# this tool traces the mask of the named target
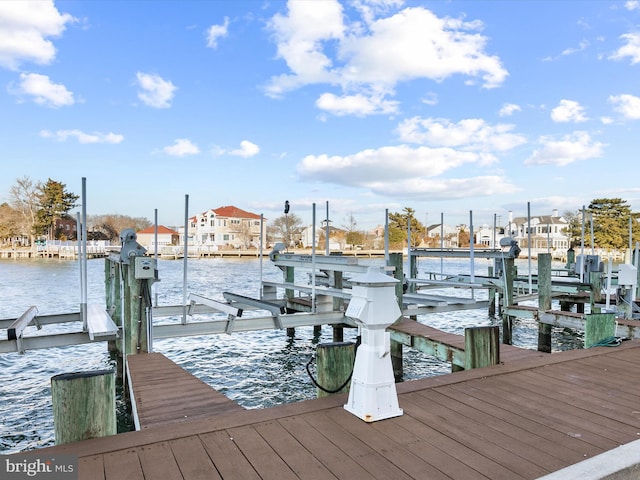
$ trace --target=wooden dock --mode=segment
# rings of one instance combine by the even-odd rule
[[[130,355],[127,359],[127,376],[134,420],[137,430],[228,412],[245,410],[242,407],[183,369],[160,353],[149,353],[138,355]]]
[[[459,367],[465,367],[465,336],[446,332],[405,317],[389,327],[392,339],[402,344],[453,364]],[[528,357],[543,357],[549,354],[530,349],[522,348],[504,344],[499,344],[500,351],[499,356],[501,363],[509,362],[518,359]]]
[[[79,455],[79,479],[236,479],[351,478],[523,480],[537,478],[638,439],[640,433],[639,382],[635,381],[640,364],[640,340],[632,340],[614,348],[601,347],[514,359],[504,364],[397,384],[399,403],[405,415],[372,423],[365,423],[345,410],[346,394],[258,410],[228,411],[152,427],[139,431],[48,448],[47,453],[65,453]],[[169,391],[165,388],[157,392],[159,405]],[[186,405],[191,399],[186,395],[182,399]]]

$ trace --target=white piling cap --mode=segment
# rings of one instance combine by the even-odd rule
[[[387,286],[394,285],[400,281],[390,276],[383,273],[379,267],[375,267],[371,266],[373,267],[368,267],[367,272],[352,278],[351,281],[352,284],[360,285],[379,286]]]

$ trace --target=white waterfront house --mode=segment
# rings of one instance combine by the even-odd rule
[[[177,245],[179,241],[179,234],[178,232],[163,225],[158,225],[157,230],[157,246],[159,250],[165,247]],[[146,248],[150,252],[155,251],[156,243],[155,227],[151,226],[137,232],[137,242]]]
[[[224,206],[214,209],[210,209],[194,216],[189,219],[188,232],[189,244],[214,250],[220,250],[232,248],[241,249],[258,248],[260,244],[261,222],[261,216],[257,214],[246,211],[234,206]],[[180,228],[180,242],[184,243],[184,228]],[[263,228],[263,241],[266,246],[266,228]]]
[[[566,251],[569,247],[568,222],[554,209],[552,215],[531,216],[529,221],[527,217],[517,217],[510,220],[507,229],[518,242],[521,248],[529,247],[529,236],[531,240],[531,249],[541,251]]]
[[[326,221],[322,221],[320,226],[316,226],[314,234],[313,225],[308,225],[301,230],[300,240],[303,247],[306,248],[311,248],[315,242],[316,248],[318,248],[321,243],[325,249],[326,245],[324,242],[326,235]],[[346,231],[330,226],[329,227],[329,250],[343,250],[346,245]]]

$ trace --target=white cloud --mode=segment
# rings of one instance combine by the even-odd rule
[[[513,133],[514,125],[506,124],[489,125],[483,119],[464,119],[455,124],[446,119],[438,119],[414,117],[404,120],[398,127],[398,131],[401,141],[443,147],[460,148],[464,150],[489,152],[494,151],[507,151],[526,143],[526,137]]]
[[[13,94],[20,96],[29,96],[37,104],[54,108],[71,105],[75,103],[73,93],[66,89],[65,85],[53,83],[48,76],[34,73],[22,73],[20,76],[20,83],[17,88],[8,90]]]
[[[192,155],[200,153],[199,148],[188,139],[176,139],[173,145],[167,146],[162,149],[167,154],[173,156],[182,157],[188,155]]]
[[[620,38],[628,43],[620,48],[612,55],[608,58],[615,60],[622,60],[629,56],[631,60],[631,64],[635,64],[640,62],[640,34],[639,32],[625,34],[620,36]]]
[[[0,5],[0,66],[13,70],[17,70],[22,62],[33,62],[39,64],[50,64],[56,56],[56,50],[52,42],[47,38],[60,36],[65,29],[67,24],[75,20],[70,14],[61,14],[54,5],[53,0],[34,1],[14,0],[1,0]]]
[[[525,160],[525,165],[548,165],[565,166],[578,161],[601,157],[605,144],[593,141],[587,132],[580,131],[576,131],[557,140],[550,136],[544,136],[539,138],[540,148],[533,152],[532,156]]]
[[[320,109],[334,114],[339,116],[346,115],[351,115],[362,116],[374,114],[383,114],[396,113],[398,108],[398,102],[395,101],[385,100],[381,97],[366,96],[362,94],[348,95],[340,97],[330,93],[324,93],[316,100],[316,106]]]
[[[138,84],[141,90],[138,93],[138,97],[142,102],[151,107],[158,108],[169,108],[175,92],[177,88],[171,81],[165,80],[158,75],[139,72],[136,75]]]
[[[514,115],[513,114],[516,112],[518,112],[522,110],[520,106],[516,104],[510,103],[506,103],[501,107],[498,113],[501,117]]]
[[[211,25],[207,31],[207,47],[211,48],[216,49],[218,45],[218,39],[226,37],[228,34],[229,18],[225,17],[223,25]]]
[[[437,105],[439,101],[439,99],[437,93],[433,92],[429,92],[423,97],[421,101],[425,104],[428,105]]]
[[[305,157],[297,166],[297,172],[304,179],[358,187],[373,188],[377,185],[383,184],[391,186],[396,182],[429,177],[436,177],[452,169],[466,165],[477,164],[481,166],[488,164],[486,156],[480,153],[459,151],[451,148],[438,148],[420,147],[414,148],[404,145],[383,147],[376,149],[367,149],[348,156],[310,155]]]
[[[478,176],[480,177],[445,179],[437,179],[417,178],[407,179],[403,181],[390,183],[382,182],[378,185],[372,186],[372,190],[377,194],[403,197],[409,195],[427,200],[444,200],[486,196],[513,193],[519,189],[502,176]]]
[[[366,189],[375,194],[401,197],[409,195],[426,199],[452,199],[512,192],[516,190],[504,177],[492,175],[467,178],[441,178],[442,174],[458,167],[476,164],[481,166],[487,164],[485,155],[471,152],[464,152],[449,148],[438,148],[398,146],[390,146],[377,149],[368,149],[349,156],[308,155],[298,164],[297,171],[301,178],[310,181],[317,181]]]
[[[258,154],[260,150],[259,146],[247,140],[240,141],[240,148],[238,149],[232,150],[228,152],[231,155],[238,156],[246,158],[252,157]]]
[[[609,102],[613,104],[616,111],[621,114],[627,119],[635,120],[640,119],[640,98],[629,94],[623,94],[619,95],[613,95],[609,97]]]
[[[556,122],[583,122],[588,120],[584,113],[584,108],[576,101],[562,99],[558,106],[552,109],[551,116],[552,120]]]
[[[124,140],[124,136],[120,134],[95,132],[90,133],[86,133],[80,130],[75,129],[73,130],[60,130],[53,132],[46,130],[42,130],[39,135],[44,138],[52,138],[62,142],[66,141],[69,138],[75,138],[80,144],[93,144],[100,143],[119,144]]]
[[[573,47],[565,49],[561,54],[562,56],[566,56],[583,51],[591,44],[586,40],[583,40],[580,42],[578,47]]]
[[[272,78],[266,88],[267,95],[278,97],[291,90],[310,84],[329,84],[341,89],[341,94],[326,94],[317,104],[330,107],[335,114],[347,114],[350,108],[335,108],[338,99],[365,104],[360,97],[372,97],[371,105],[388,105],[383,97],[395,95],[395,84],[418,78],[427,78],[438,82],[458,73],[473,79],[480,78],[485,88],[499,87],[508,75],[499,58],[485,53],[487,38],[478,33],[482,23],[438,17],[425,8],[406,8],[390,16],[375,18],[381,13],[400,6],[400,2],[358,2],[366,26],[360,21],[349,22],[337,0],[317,2],[302,2],[289,0],[288,15],[275,15],[270,23],[278,49],[278,57],[285,61],[290,72]],[[364,115],[368,108],[352,108],[355,114]],[[381,113],[376,107],[370,113]]]
[[[636,0],[629,0],[625,2],[625,8],[630,11],[640,9],[640,1]]]

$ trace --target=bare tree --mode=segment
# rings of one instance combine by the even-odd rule
[[[294,239],[299,239],[302,221],[296,214],[290,213],[291,214],[286,214],[276,218],[267,228],[268,233],[272,239],[282,239],[287,246],[294,246]]]
[[[0,204],[0,239],[4,245],[5,244],[9,243],[8,240],[12,240],[16,237],[21,236],[20,231],[20,225],[21,217],[18,211],[12,207],[7,203]]]
[[[40,208],[39,197],[40,183],[35,183],[27,176],[17,179],[15,184],[10,188],[10,205],[20,214],[20,219],[18,227],[20,234],[30,238],[30,245],[34,246],[35,234],[35,228],[37,221],[37,215]]]

